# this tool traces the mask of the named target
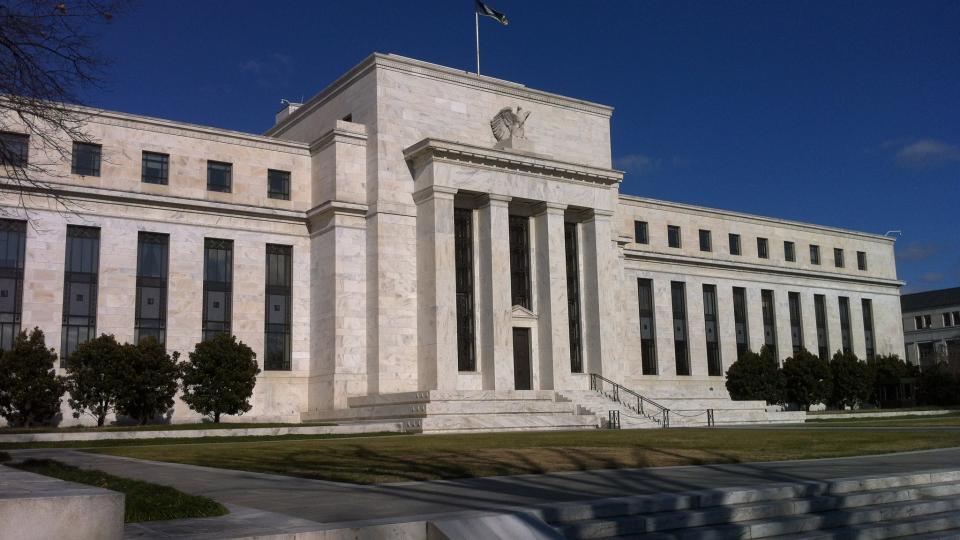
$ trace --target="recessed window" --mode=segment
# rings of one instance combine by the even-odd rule
[[[741,255],[741,250],[740,235],[738,234],[730,233],[728,237],[729,245],[729,250],[731,255]]]
[[[144,151],[142,154],[142,182],[147,183],[165,185],[168,183],[169,168],[169,155],[162,153]]]
[[[788,241],[784,241],[784,256],[786,261],[791,262],[795,262],[795,246],[794,242]]]
[[[766,238],[757,238],[757,249],[758,257],[765,259],[769,258],[769,254],[768,241]]]
[[[152,337],[162,344],[166,342],[167,303],[168,287],[169,236],[165,234],[142,231],[138,233],[138,239],[134,339],[135,343],[146,337]]]
[[[634,234],[635,243],[642,244],[649,244],[648,227],[647,222],[643,221],[634,221]]]
[[[867,271],[867,262],[866,253],[862,251],[857,251],[857,259],[858,269],[862,271]]]
[[[655,315],[652,280],[639,278],[638,283],[638,291],[640,326],[641,359],[642,375],[658,375],[658,368],[656,350]]]
[[[0,349],[8,350],[12,347],[15,337],[20,332],[21,326],[26,230],[27,221],[0,219]]]
[[[711,231],[700,229],[699,232],[699,238],[700,250],[706,252],[712,252],[712,244]]]
[[[68,225],[67,230],[64,282],[64,291],[60,357],[62,366],[79,345],[95,337],[97,306],[99,259],[100,249],[100,228]]]
[[[207,174],[207,189],[210,191],[224,192],[229,193],[232,187],[232,164],[223,162],[212,161],[208,161]]]
[[[672,248],[681,248],[681,231],[680,226],[668,225],[668,246]]]
[[[264,370],[291,370],[291,332],[292,310],[291,304],[292,278],[292,246],[266,244],[266,277],[265,292],[266,302],[265,325]]]
[[[531,293],[529,218],[522,216],[509,216],[508,227],[510,262],[511,290],[511,303],[532,310]]]
[[[233,240],[205,238],[204,243],[204,270],[203,293],[202,338],[205,342],[218,334],[222,333],[230,335],[232,331],[232,300],[233,278]]]
[[[286,200],[290,200],[290,181],[291,177],[290,172],[269,169],[268,172],[268,198]]]
[[[102,146],[98,144],[75,142],[73,143],[72,166],[72,173],[85,176],[100,176]]]
[[[473,210],[469,209],[457,208],[454,212],[454,245],[458,360],[458,370],[464,372],[476,371],[476,359],[475,336],[476,332],[475,309],[474,263],[473,242],[474,238],[473,229]]]
[[[952,326],[951,320],[952,320],[951,314],[948,312],[942,314],[943,326],[946,327]]]
[[[844,253],[843,249],[839,248],[834,248],[834,257],[835,267],[840,268],[844,268]]]
[[[29,136],[24,134],[5,132],[0,132],[0,165],[4,165],[20,167],[25,166],[28,161]]]
[[[814,245],[810,244],[810,263],[813,265],[820,265],[820,249],[818,245]]]

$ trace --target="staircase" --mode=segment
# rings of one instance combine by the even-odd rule
[[[659,540],[674,539],[693,540],[756,539],[760,538],[809,540],[813,539],[960,538],[960,470],[946,470],[926,473],[773,484],[752,488],[723,488],[684,493],[629,497],[558,505],[536,510],[532,513],[547,523],[562,537],[571,539],[624,538]]]

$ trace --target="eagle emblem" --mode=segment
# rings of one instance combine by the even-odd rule
[[[493,134],[497,142],[512,139],[525,139],[524,130],[525,123],[530,114],[530,111],[524,111],[521,107],[517,106],[515,111],[508,107],[501,109],[494,117],[490,123]]]

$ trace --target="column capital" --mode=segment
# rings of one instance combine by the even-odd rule
[[[480,200],[480,206],[504,206],[508,205],[512,198],[512,197],[503,195],[495,194],[487,194],[482,196]]]
[[[545,213],[550,214],[563,214],[567,208],[566,204],[550,202],[545,201],[536,204],[534,207],[534,214],[536,215]]]
[[[587,220],[606,219],[611,218],[614,214],[612,210],[598,209],[595,208],[590,210],[590,214]]]
[[[443,186],[429,186],[418,191],[413,194],[413,199],[416,204],[420,204],[434,199],[453,200],[454,197],[458,190],[454,188]]]

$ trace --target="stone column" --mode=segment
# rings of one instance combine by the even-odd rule
[[[437,186],[433,186],[415,194],[414,199],[417,205],[417,238],[418,336],[418,377],[421,390],[455,390],[457,380],[456,288],[455,283],[454,234],[454,199],[455,189]]]
[[[540,389],[558,389],[570,387],[566,384],[571,368],[571,361],[567,290],[566,251],[564,228],[564,215],[565,205],[550,203],[544,203],[535,218],[537,269],[536,283],[539,303],[537,307],[540,366]]]
[[[490,194],[478,212],[479,262],[480,277],[478,291],[481,298],[481,307],[479,319],[481,347],[480,365],[484,390],[510,390],[514,388],[513,368],[511,294],[509,248],[509,197]]]
[[[611,221],[612,213],[608,211],[594,210],[591,218],[582,224],[582,266],[584,278],[584,289],[583,294],[585,318],[584,322],[585,342],[585,372],[590,373],[598,373],[616,381],[622,380],[622,374],[616,364],[613,343],[616,338],[612,321],[616,316],[614,308],[615,297],[618,289],[615,285],[619,274],[616,265],[617,259],[613,250],[614,244]]]

